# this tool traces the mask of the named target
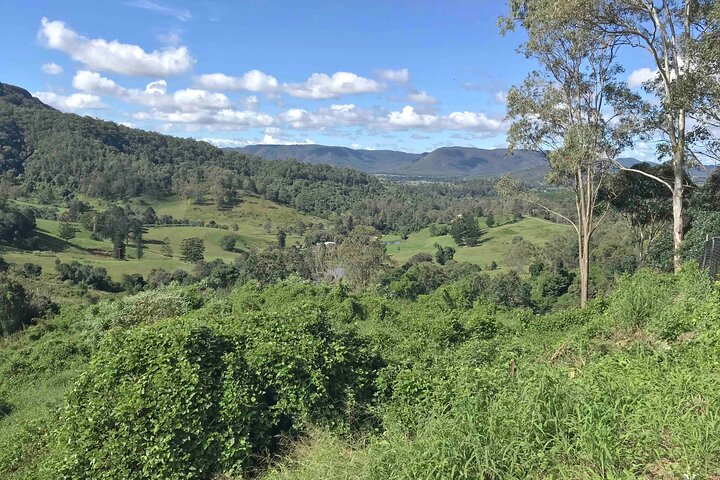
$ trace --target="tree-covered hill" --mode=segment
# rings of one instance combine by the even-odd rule
[[[209,196],[229,206],[247,191],[306,213],[324,217],[352,213],[357,222],[371,225],[382,231],[416,230],[427,226],[434,221],[448,221],[456,214],[474,206],[473,199],[487,194],[491,188],[490,182],[472,181],[454,185],[445,184],[408,186],[387,184],[363,172],[321,164],[309,164],[291,160],[271,161],[243,153],[223,150],[204,142],[135,129],[115,123],[58,111],[48,107],[21,88],[0,83],[0,188],[5,192],[15,189],[23,197],[38,197],[49,191],[55,197],[66,201],[79,194],[115,202],[141,196],[162,199],[175,195],[195,202]]]

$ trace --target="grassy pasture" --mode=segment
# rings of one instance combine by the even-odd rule
[[[434,254],[435,250],[434,243],[444,246],[452,246],[456,248],[455,260],[477,264],[483,266],[487,265],[493,261],[497,262],[499,270],[503,268],[508,258],[508,251],[513,239],[519,236],[537,246],[549,243],[556,237],[568,231],[568,226],[536,218],[525,218],[513,223],[507,223],[508,219],[497,217],[496,221],[499,225],[489,229],[485,222],[485,217],[480,217],[479,222],[483,232],[478,246],[472,247],[457,247],[451,235],[431,236],[429,229],[424,229],[409,236],[405,241],[399,235],[387,235],[382,238],[387,244],[388,254],[397,261],[402,263],[419,253],[427,253]]]

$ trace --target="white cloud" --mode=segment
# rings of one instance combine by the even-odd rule
[[[170,16],[182,22],[186,22],[192,19],[192,16],[189,10],[167,6],[155,1],[145,0],[135,0],[127,3],[125,3],[129,6],[140,8],[156,12],[166,16]]]
[[[100,100],[99,96],[83,93],[77,93],[67,96],[62,95],[51,92],[36,92],[32,94],[43,102],[60,110],[65,111],[71,111],[91,109],[104,109],[109,107]]]
[[[384,85],[374,80],[366,78],[350,72],[337,72],[330,76],[326,74],[316,73],[312,74],[308,80],[303,83],[296,83],[284,84],[284,91],[291,96],[299,98],[316,99],[322,99],[335,98],[343,95],[378,92],[384,89]]]
[[[113,81],[100,75],[99,73],[82,70],[77,72],[73,79],[73,87],[78,90],[97,95],[121,95],[125,90]]]
[[[414,90],[414,89],[409,92],[407,97],[407,101],[415,103],[431,105],[437,103],[437,99],[429,94],[423,90]]]
[[[57,75],[62,73],[63,72],[63,68],[59,65],[55,63],[48,63],[43,65],[42,66],[41,68],[44,73],[51,75]]]
[[[218,147],[243,147],[249,145],[261,144],[276,145],[311,145],[316,143],[310,139],[294,140],[289,140],[285,138],[276,136],[282,132],[281,129],[274,127],[269,127],[264,130],[264,133],[262,139],[256,140],[245,140],[222,138],[215,138],[211,137],[207,138],[201,138],[200,140],[210,143]]]
[[[404,128],[411,127],[416,127],[425,128],[435,126],[438,122],[438,117],[435,115],[417,113],[413,106],[406,106],[399,112],[392,112],[388,115],[387,124],[392,127],[400,127]]]
[[[334,104],[329,107],[324,107],[319,109],[315,112],[310,112],[303,109],[291,109],[278,115],[277,122],[286,124],[292,128],[299,129],[317,129],[321,130],[341,126],[351,126],[356,125],[373,126],[377,121],[372,111],[359,108],[353,104],[346,104],[338,105]]]
[[[127,75],[144,76],[168,76],[181,74],[189,70],[193,65],[195,61],[186,47],[168,48],[159,51],[147,52],[137,45],[125,44],[121,43],[116,40],[109,41],[102,39],[89,39],[66,27],[65,23],[60,21],[52,21],[42,17],[40,30],[37,35],[48,47],[65,52],[74,60],[79,62],[94,70],[110,71]]]
[[[628,85],[631,87],[639,87],[643,85],[643,83],[656,77],[657,71],[646,67],[644,68],[636,69],[629,75],[628,80]]]
[[[171,112],[175,111],[189,113],[211,110],[227,109],[231,107],[231,103],[228,97],[221,93],[214,93],[198,89],[185,89],[176,91],[170,94],[167,93],[167,82],[163,80],[158,80],[148,83],[144,90],[138,89],[128,89],[120,86],[112,80],[102,76],[98,73],[83,70],[77,72],[73,80],[73,86],[77,89],[93,95],[110,95],[118,98],[126,102],[152,108],[166,112]]]
[[[253,111],[257,111],[259,107],[259,100],[257,96],[253,95],[247,97],[243,99],[242,103],[245,109],[248,110]]]
[[[494,100],[499,104],[503,105],[507,104],[507,92],[505,91],[497,91],[493,96]]]
[[[274,122],[273,116],[263,113],[248,111],[241,111],[230,109],[225,109],[216,111],[173,111],[167,112],[159,110],[154,110],[150,112],[139,112],[133,115],[136,120],[147,121],[153,121],[151,120],[173,123],[189,124],[208,127],[209,126],[216,126],[222,129],[232,129],[250,127],[264,127],[272,125]]]
[[[498,132],[503,130],[503,123],[500,121],[488,118],[484,113],[470,112],[466,111],[464,112],[454,112],[449,114],[447,118],[446,128],[451,128],[486,131],[493,131]]]
[[[389,69],[377,70],[376,73],[377,77],[385,81],[397,83],[407,83],[409,80],[409,73],[407,67],[402,69],[396,69],[398,70]]]
[[[230,91],[237,90],[245,90],[253,92],[272,92],[278,89],[279,84],[276,78],[258,70],[252,70],[239,77],[228,76],[222,73],[206,74],[202,75],[196,79],[196,83],[200,86],[207,89],[212,90]]]
[[[163,95],[167,93],[167,82],[164,80],[157,80],[147,84],[145,89],[145,93],[150,94],[159,94]]]

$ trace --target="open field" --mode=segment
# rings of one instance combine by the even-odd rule
[[[397,235],[387,235],[382,238],[388,243],[387,248],[388,254],[398,262],[405,262],[417,253],[435,253],[434,243],[444,246],[454,246],[457,250],[454,259],[460,262],[467,262],[485,266],[493,261],[497,262],[499,270],[505,267],[508,251],[514,237],[520,236],[524,239],[537,246],[547,244],[555,237],[568,231],[570,227],[545,220],[536,218],[526,218],[514,223],[506,223],[488,229],[483,216],[479,220],[483,233],[480,239],[480,244],[475,247],[458,247],[450,235],[436,236],[430,236],[429,229],[424,229],[409,236],[407,240],[403,240]],[[497,223],[502,223],[503,219],[496,218]]]
[[[161,268],[171,271],[179,268],[190,270],[193,266],[180,260],[180,247],[182,240],[191,237],[201,237],[205,243],[205,260],[219,259],[228,262],[236,258],[239,252],[225,252],[218,244],[224,235],[235,234],[239,237],[235,250],[264,247],[275,242],[277,230],[302,221],[307,224],[321,222],[319,218],[304,215],[288,208],[257,197],[246,196],[240,204],[231,210],[219,213],[213,204],[197,205],[178,199],[153,203],[136,200],[130,204],[135,208],[152,206],[159,215],[171,215],[177,219],[214,221],[219,224],[238,225],[237,232],[215,228],[190,226],[171,226],[149,227],[143,237],[145,243],[144,256],[141,261],[137,259],[134,245],[128,244],[126,261],[117,261],[111,257],[112,246],[110,240],[98,241],[92,239],[89,232],[79,227],[76,237],[66,243],[57,237],[59,221],[37,219],[37,231],[43,241],[42,249],[35,251],[28,251],[0,245],[0,253],[7,261],[19,264],[29,262],[42,266],[44,275],[54,275],[56,258],[65,264],[73,261],[105,268],[114,281],[119,281],[123,274],[139,273],[145,276],[153,269]],[[163,256],[160,249],[166,237],[173,249],[173,257],[168,258]],[[289,245],[303,241],[300,236],[288,234],[287,241]],[[272,223],[272,233],[266,233],[265,226],[268,221]],[[102,210],[106,205],[95,204]]]

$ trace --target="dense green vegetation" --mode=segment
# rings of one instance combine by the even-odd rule
[[[222,473],[236,479],[252,471],[269,478],[533,478],[546,477],[707,478],[720,473],[720,382],[716,359],[720,329],[720,289],[690,265],[680,276],[644,271],[622,279],[617,289],[588,308],[540,315],[499,302],[482,276],[465,276],[415,300],[393,300],[379,293],[350,294],[344,286],[326,287],[292,279],[263,288],[250,284],[212,300],[196,288],[170,287],[87,308],[65,307],[57,316],[4,341],[0,348],[1,392],[5,418],[0,421],[0,470],[4,478],[206,478]],[[298,439],[290,446],[281,439]],[[290,453],[276,460],[275,453]]]

